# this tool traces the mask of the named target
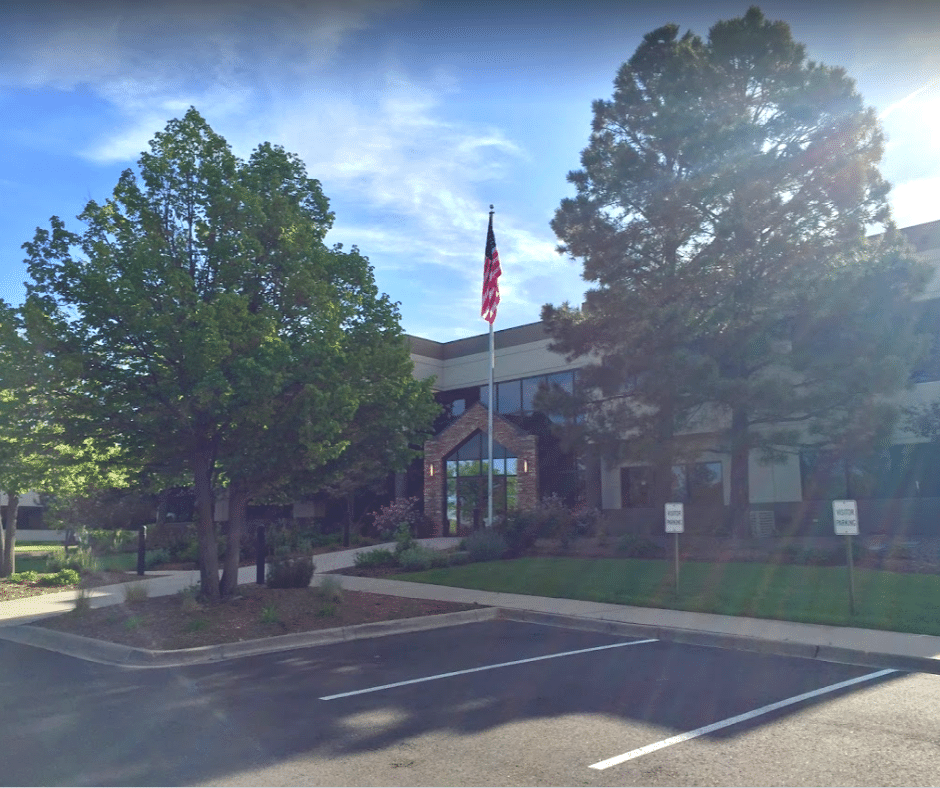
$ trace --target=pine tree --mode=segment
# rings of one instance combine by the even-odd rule
[[[591,406],[586,431],[597,441],[620,446],[620,455],[654,461],[660,503],[669,498],[669,467],[676,458],[708,449],[730,454],[731,514],[736,534],[747,529],[750,456],[779,460],[784,449],[801,443],[858,444],[883,434],[892,414],[879,398],[903,386],[919,348],[903,307],[924,283],[924,269],[908,255],[892,225],[887,198],[889,188],[878,172],[884,141],[874,110],[866,107],[844,70],[811,62],[784,22],[770,22],[754,7],[741,18],[715,24],[706,41],[671,24],[649,33],[617,75],[612,99],[595,101],[591,140],[581,156],[581,169],[568,174],[577,196],[563,200],[552,223],[564,253],[583,261],[585,279],[593,284],[583,310],[546,306],[543,314],[558,350],[590,359],[583,379]],[[870,226],[887,228],[877,239],[865,239]]]

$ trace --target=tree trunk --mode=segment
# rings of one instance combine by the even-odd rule
[[[747,410],[739,407],[732,410],[731,439],[730,495],[729,519],[731,535],[737,539],[747,538],[750,528],[749,514],[750,504],[749,481],[749,463],[750,447]]]
[[[218,553],[216,531],[213,514],[212,468],[213,462],[211,453],[205,449],[194,453],[194,480],[197,532],[199,553],[201,593],[210,600],[217,601],[220,597]]]
[[[229,485],[228,516],[228,536],[220,592],[223,597],[235,595],[237,589],[241,540],[244,532],[247,518],[247,507],[249,498],[246,486],[241,481],[234,481]]]
[[[14,493],[8,493],[8,500],[5,529],[6,530],[5,541],[3,548],[2,570],[0,570],[0,577],[6,577],[15,572],[15,544],[19,499],[19,495]]]
[[[168,505],[169,492],[166,488],[158,492],[157,501],[156,518],[155,523],[158,528],[165,524]]]

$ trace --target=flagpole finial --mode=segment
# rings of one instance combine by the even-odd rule
[[[492,204],[490,204],[490,210],[489,212],[491,216],[494,212],[494,205]]]

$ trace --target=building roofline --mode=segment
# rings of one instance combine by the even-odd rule
[[[441,361],[485,352],[489,349],[488,332],[448,342],[441,342],[408,334],[404,335],[412,353],[416,355]],[[493,332],[496,349],[508,348],[549,338],[542,322],[538,321]],[[899,228],[900,232],[917,253],[931,249],[940,248],[940,220],[933,221]],[[877,234],[869,237],[877,238]]]
[[[446,360],[486,352],[489,348],[489,334],[486,333],[447,342],[438,342],[425,338],[404,334],[413,354],[439,360]],[[496,349],[502,349],[548,339],[543,322],[539,321],[496,331],[494,331],[494,344]]]

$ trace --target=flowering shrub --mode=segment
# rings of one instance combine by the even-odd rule
[[[395,538],[399,528],[404,522],[412,533],[422,518],[422,514],[418,510],[418,498],[398,498],[380,509],[371,516],[378,537],[384,541],[389,541]]]
[[[588,507],[582,500],[573,508],[569,508],[560,496],[553,494],[542,499],[534,509],[510,511],[498,529],[506,540],[510,555],[515,556],[532,547],[537,539],[558,539],[566,548],[573,538],[587,534],[596,527],[599,517],[599,512],[596,508]]]

